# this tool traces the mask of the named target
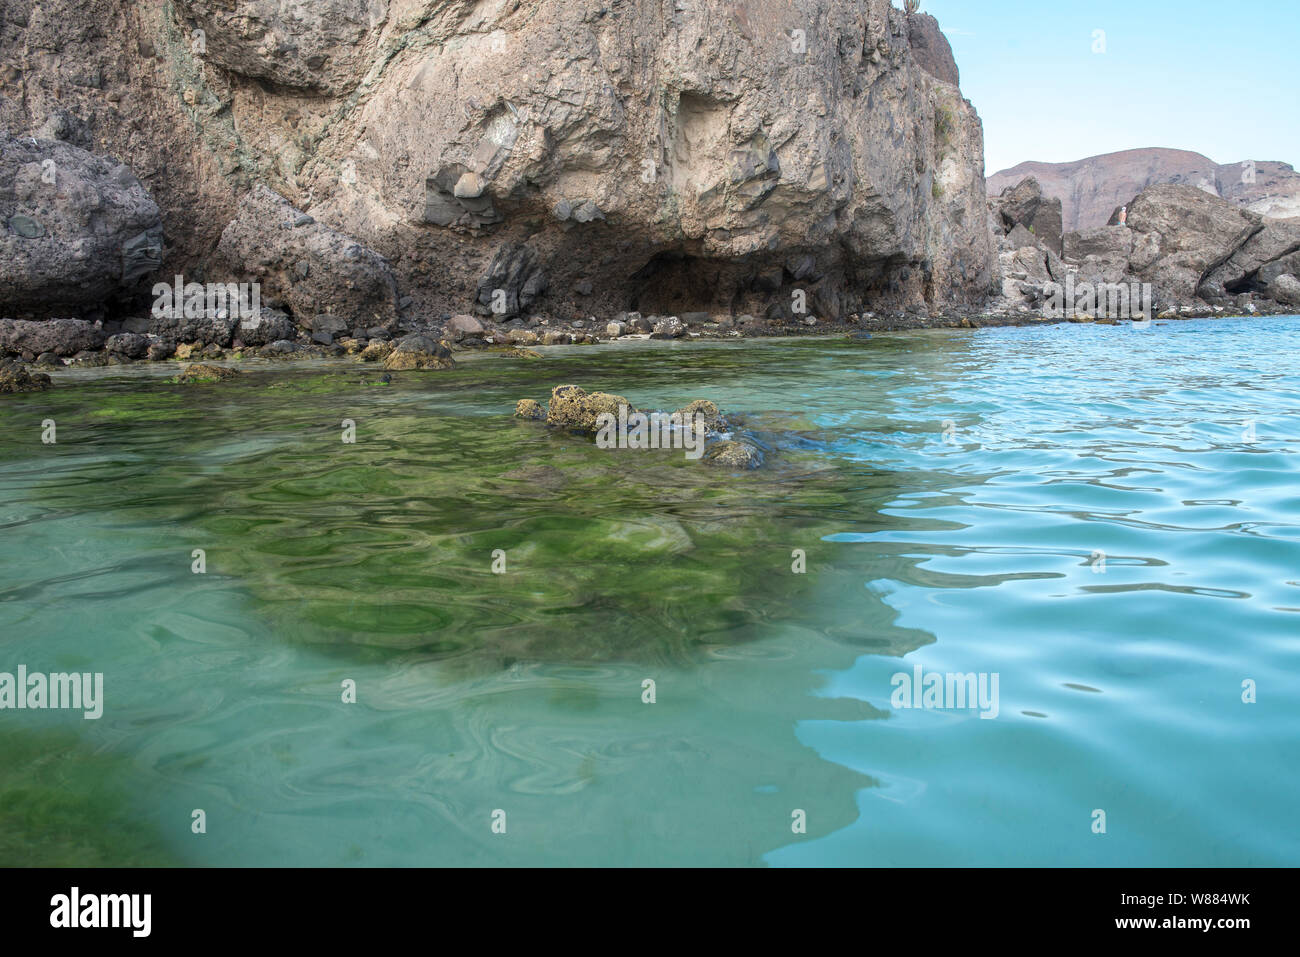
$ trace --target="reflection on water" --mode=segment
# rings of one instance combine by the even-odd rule
[[[68,375],[82,384],[5,400],[0,448],[0,669],[104,671],[107,708],[97,723],[54,712],[1,712],[8,776],[0,782],[0,848],[43,864],[72,854],[49,838],[68,825],[30,813],[33,786],[60,793],[42,755],[61,754],[79,796],[86,862],[241,864],[1295,864],[1300,854],[1286,811],[1297,783],[1296,577],[1300,323],[1295,319],[879,336],[869,342],[801,341],[551,350],[541,362],[479,358],[448,374],[403,374],[386,387],[373,370],[349,364],[264,369],[233,384],[180,388],[147,367]],[[571,381],[665,409],[708,396],[776,450],[765,471],[735,477],[666,452],[616,452],[509,418],[515,402]],[[1000,675],[1000,714],[891,708],[891,675],[912,670]],[[123,823],[136,853],[94,836]],[[42,419],[57,419],[58,445],[40,445]],[[192,809],[207,811],[208,834],[191,834]],[[1241,703],[1244,679],[1258,683],[1259,703]],[[1108,834],[1090,832],[1096,808],[1107,810]],[[357,422],[356,444],[341,442],[343,419]],[[491,832],[493,810],[507,811],[506,834]],[[207,574],[192,573],[193,549],[204,549]],[[357,704],[341,701],[344,680],[356,682]]]

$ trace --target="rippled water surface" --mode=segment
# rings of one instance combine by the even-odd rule
[[[0,864],[341,865],[721,864],[726,865],[1300,865],[1294,812],[1300,764],[1300,318],[1163,323],[1150,328],[1061,326],[813,340],[548,350],[541,361],[477,356],[451,373],[403,373],[384,386],[376,369],[349,363],[255,367],[236,383],[180,387],[158,367],[66,372],[49,393],[0,399],[0,671],[103,671],[107,704],[98,722],[68,712],[0,710]],[[619,452],[510,418],[515,401],[568,382],[622,394],[645,409],[710,397],[769,448],[768,469],[735,476],[667,451]],[[998,676],[997,717],[966,708],[897,708],[891,679],[916,669]],[[191,833],[196,808],[206,811],[207,834]],[[57,444],[40,441],[46,419],[57,424]],[[343,419],[356,423],[356,444],[343,443]],[[341,701],[344,681],[356,682],[356,704]],[[206,574],[193,573],[194,549],[205,551]]]

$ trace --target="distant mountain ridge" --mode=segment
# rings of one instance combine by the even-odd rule
[[[1104,154],[1066,163],[1025,162],[987,177],[986,186],[991,197],[1033,175],[1040,183],[1044,196],[1061,198],[1064,230],[1071,231],[1106,225],[1117,206],[1128,203],[1148,186],[1165,183],[1191,185],[1264,216],[1279,218],[1300,216],[1300,176],[1290,164],[1272,161],[1246,161],[1222,165],[1199,153],[1165,148],[1147,148]]]

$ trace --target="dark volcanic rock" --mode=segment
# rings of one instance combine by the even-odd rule
[[[12,137],[0,131],[0,308],[4,313],[42,317],[87,309],[141,292],[142,280],[161,265],[163,237],[159,209],[133,172],[128,167],[63,142]]]
[[[282,300],[299,320],[324,314],[340,318],[346,328],[355,325],[388,325],[398,318],[398,286],[388,263],[383,257],[344,234],[324,226],[292,207],[286,199],[260,184],[243,197],[235,219],[223,231],[217,251],[233,275],[249,274],[262,285],[262,298]]]
[[[933,77],[946,83],[960,85],[960,75],[950,45],[933,16],[923,13],[912,13],[907,16],[909,44],[919,66]]]
[[[548,280],[535,251],[526,244],[508,243],[500,248],[477,284],[474,312],[484,316],[494,316],[498,321],[529,314],[532,307],[548,288]]]
[[[104,345],[106,337],[101,329],[86,321],[74,319],[56,319],[41,321],[11,320],[4,319],[0,321],[0,354],[51,353],[60,356],[71,356],[81,351],[99,349]]]
[[[146,336],[132,333],[120,333],[109,338],[105,344],[106,351],[132,359],[140,359],[146,357],[149,351],[150,341]]]
[[[48,375],[39,372],[31,373],[23,363],[8,359],[0,359],[0,394],[6,394],[41,391],[50,388],[51,380]]]

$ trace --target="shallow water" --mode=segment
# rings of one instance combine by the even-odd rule
[[[806,340],[545,350],[542,361],[476,357],[452,373],[405,373],[385,387],[376,369],[349,363],[256,367],[237,383],[176,387],[157,366],[68,372],[48,394],[4,397],[0,414],[0,670],[104,672],[105,714],[0,710],[0,864],[392,865],[683,864],[764,865],[1297,865],[1300,843],[1291,813],[1300,783],[1300,318],[882,335],[865,342]],[[509,417],[515,401],[568,382],[619,393],[648,409],[711,397],[769,447],[769,469],[733,476],[671,452],[616,452]],[[892,675],[922,671],[997,674],[999,712],[895,707]],[[56,421],[57,444],[41,444],[43,420]],[[194,808],[206,811],[207,833],[191,833]],[[206,551],[206,574],[192,572],[193,549]],[[356,681],[357,703],[340,700],[344,680]],[[656,703],[642,703],[643,680],[655,680]],[[1258,703],[1242,703],[1245,680],[1256,682]],[[356,423],[356,444],[342,442],[344,418]],[[806,553],[806,574],[792,572],[794,549]]]

